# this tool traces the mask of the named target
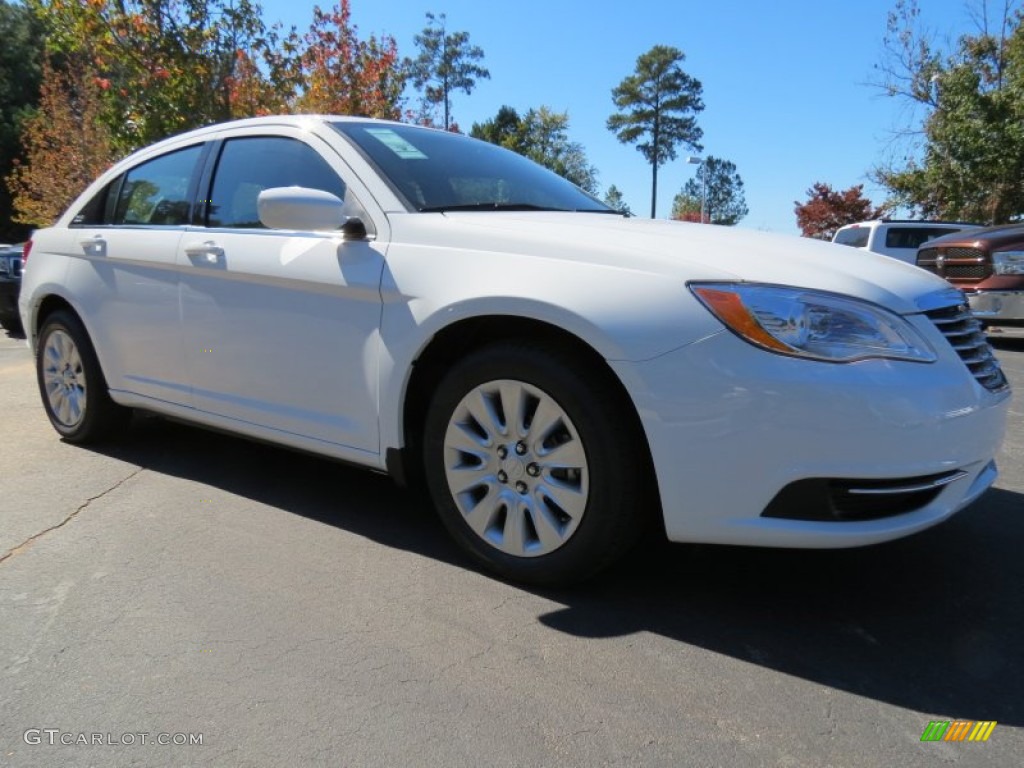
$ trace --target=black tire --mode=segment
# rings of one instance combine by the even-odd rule
[[[96,442],[113,436],[122,431],[130,419],[131,411],[113,402],[89,336],[78,317],[66,310],[58,310],[47,316],[41,327],[36,347],[36,362],[37,380],[45,411],[55,430],[67,441],[78,444]]]
[[[457,542],[486,569],[512,581],[540,585],[564,584],[588,578],[613,563],[637,540],[648,518],[651,482],[641,428],[608,373],[567,350],[504,341],[484,348],[457,362],[438,385],[426,418],[423,443],[426,482],[440,517]],[[489,403],[495,439],[485,438],[486,429],[469,411],[476,399]],[[504,414],[507,402],[520,403],[522,440],[517,439],[512,418]],[[459,447],[467,436],[471,442],[465,452]],[[564,457],[547,462],[546,454]],[[543,422],[557,425],[547,430]]]

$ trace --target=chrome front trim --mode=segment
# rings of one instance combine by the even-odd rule
[[[847,493],[854,495],[886,495],[910,493],[934,490],[950,484],[968,476],[966,471],[957,471],[948,475],[922,482],[898,486],[890,486],[882,488],[875,487],[867,488],[848,488]]]

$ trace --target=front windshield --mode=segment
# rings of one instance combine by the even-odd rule
[[[331,126],[361,149],[396,193],[405,200],[410,210],[424,212],[459,210],[533,210],[615,212],[565,179],[521,156],[498,146],[464,136],[415,126],[388,123],[337,121]]]

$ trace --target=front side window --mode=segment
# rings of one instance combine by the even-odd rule
[[[125,225],[179,226],[189,223],[191,204],[189,190],[195,168],[202,151],[201,144],[174,152],[144,163],[127,172],[121,185],[111,223]]]
[[[309,146],[297,140],[283,137],[244,137],[228,140],[225,144],[216,167],[207,215],[207,226],[223,228],[261,228],[257,207],[257,197],[263,190],[280,187],[298,186],[326,191],[345,201],[346,193],[345,184],[323,158]]]

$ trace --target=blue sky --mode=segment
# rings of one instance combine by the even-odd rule
[[[402,55],[415,55],[413,36],[425,26],[425,12],[447,13],[449,29],[469,31],[471,42],[483,48],[491,79],[480,81],[472,95],[455,94],[452,114],[463,129],[493,116],[504,103],[522,112],[542,105],[570,113],[570,138],[581,143],[598,171],[602,192],[615,183],[635,213],[650,214],[650,168],[634,146],[620,144],[604,125],[614,109],[609,91],[635,68],[636,57],[657,44],[675,46],[686,54],[684,69],[703,83],[705,109],[697,118],[704,131],[704,153],[733,161],[745,183],[749,214],[739,226],[798,234],[792,204],[817,180],[842,189],[861,182],[875,202],[884,200],[884,191],[871,186],[866,173],[893,153],[893,130],[906,124],[906,108],[866,83],[876,79],[887,15],[896,0],[801,0],[696,2],[652,0],[610,3],[574,0],[515,0],[501,3],[474,0],[352,0],[352,18],[361,35],[394,35]],[[975,30],[965,0],[920,0],[926,25],[943,38]],[[674,196],[697,168],[680,159],[659,170],[658,217],[667,216]],[[265,19],[308,28],[312,5],[292,0],[263,0]]]

